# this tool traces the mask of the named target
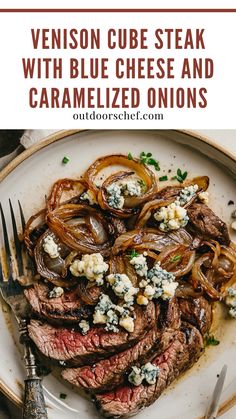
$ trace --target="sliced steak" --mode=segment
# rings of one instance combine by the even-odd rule
[[[158,317],[158,324],[159,328],[164,330],[168,328],[176,329],[180,327],[180,313],[179,304],[176,298],[172,298],[171,300],[165,300],[167,301],[162,300],[160,303],[160,313]]]
[[[101,361],[92,366],[85,366],[80,368],[68,369],[62,371],[62,376],[68,381],[78,387],[81,387],[92,392],[100,392],[108,389],[110,390],[124,383],[126,373],[129,369],[131,365],[136,365],[150,361],[155,355],[164,351],[175,338],[177,332],[175,329],[179,328],[180,324],[180,315],[178,302],[175,298],[164,303],[158,318],[161,318],[160,327],[155,327],[147,333],[145,337],[132,347],[109,358]],[[166,327],[163,332],[162,327]]]
[[[151,361],[154,356],[166,350],[167,348],[180,332],[179,331],[167,330],[162,333],[155,328],[148,332],[144,338],[132,347],[126,350],[101,361],[92,366],[86,366],[79,368],[67,368],[62,371],[62,377],[77,387],[82,388],[90,392],[96,393],[100,393],[106,390],[111,390],[120,385],[125,383],[127,373],[132,365],[136,365],[138,366],[149,361]]]
[[[176,198],[180,193],[183,188],[182,186],[167,186],[159,191],[155,197],[155,199],[158,199],[169,200],[173,198]]]
[[[188,209],[187,213],[190,219],[188,226],[201,237],[206,240],[213,239],[219,241],[220,243],[228,245],[230,241],[228,230],[226,224],[206,205],[202,203],[193,203]]]
[[[147,307],[136,307],[135,312],[136,316],[134,324],[134,332],[128,333],[122,328],[119,333],[106,331],[103,327],[92,327],[85,336],[75,329],[59,328],[54,327],[46,323],[42,323],[32,319],[28,327],[29,335],[43,355],[52,359],[63,361],[67,361],[68,365],[82,365],[85,363],[92,363],[97,360],[108,357],[110,354],[119,352],[133,345],[145,335],[149,330],[153,328],[157,321],[157,309],[153,303],[149,303]]]
[[[212,320],[212,309],[211,304],[203,297],[194,299],[192,298],[185,299],[179,298],[179,305],[182,319],[190,323],[199,329],[202,335],[208,332],[211,326]]]
[[[82,318],[88,318],[92,313],[92,308],[84,303],[79,297],[76,289],[69,291],[65,291],[61,297],[49,298],[50,288],[45,284],[41,283],[39,284],[35,284],[32,288],[25,289],[24,293],[31,306],[32,310],[39,316],[47,319],[56,321],[62,323],[69,322],[67,323],[78,322]]]
[[[189,325],[189,326],[184,327],[182,331],[165,352],[155,358],[152,362],[159,367],[160,370],[157,381],[154,385],[148,385],[142,384],[137,387],[130,385],[120,387],[116,390],[95,396],[95,401],[98,407],[104,416],[117,418],[129,416],[135,414],[141,409],[153,403],[161,394],[167,386],[179,376],[182,372],[191,367],[191,366],[199,357],[203,348],[203,341],[200,332],[195,328]]]

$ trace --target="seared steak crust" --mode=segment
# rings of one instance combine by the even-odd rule
[[[172,298],[171,300],[164,300],[160,302],[160,313],[158,317],[158,324],[159,328],[164,330],[168,328],[176,329],[180,327],[180,313],[179,306],[178,302],[176,298]]]
[[[179,194],[181,192],[182,188],[181,186],[168,186],[163,189],[159,191],[158,192],[155,197],[155,199],[169,200],[173,198],[176,198]]]
[[[202,335],[206,334],[209,330],[211,326],[212,318],[212,308],[210,304],[204,297],[193,299],[194,298],[183,299],[179,298],[179,305],[181,313],[181,316],[183,320],[188,322],[193,325],[199,329]]]
[[[39,283],[41,284],[36,284],[32,287],[25,289],[24,293],[31,306],[32,310],[39,316],[45,319],[56,321],[62,323],[68,322],[69,323],[78,322],[82,318],[88,318],[92,313],[92,308],[84,303],[78,296],[76,289],[69,291],[65,291],[61,297],[53,298],[48,297],[50,291],[49,287],[45,284]]]
[[[202,337],[198,330],[190,325],[185,325],[180,335],[176,338],[165,352],[155,358],[152,362],[160,368],[159,375],[157,381],[154,385],[147,386],[143,384],[137,387],[130,385],[122,386],[115,390],[102,394],[96,396],[95,400],[99,408],[104,416],[117,418],[124,417],[135,414],[139,410],[153,403],[160,395],[167,386],[173,381],[184,371],[192,365],[198,358],[203,348],[203,342]]]
[[[68,365],[81,365],[85,363],[92,363],[100,359],[105,358],[114,353],[119,352],[133,345],[144,336],[149,330],[153,328],[157,320],[157,309],[153,303],[149,303],[147,307],[137,307],[135,312],[136,316],[134,328],[134,332],[128,333],[123,329],[118,333],[106,331],[103,327],[94,327],[90,329],[86,335],[82,335],[79,331],[70,328],[54,327],[46,323],[42,323],[32,319],[28,327],[29,335],[43,355],[52,359],[63,361],[67,361]]]
[[[208,240],[210,239],[214,239],[218,241],[223,244],[228,245],[230,241],[228,230],[226,224],[206,205],[202,203],[193,203],[188,209],[187,213],[190,219],[188,225],[191,230],[195,231],[198,235],[204,239]]]

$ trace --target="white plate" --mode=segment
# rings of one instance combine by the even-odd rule
[[[141,151],[149,151],[159,160],[161,168],[160,175],[167,173],[168,169],[172,170],[171,174],[175,174],[177,167],[188,171],[190,177],[205,174],[209,176],[211,181],[210,190],[210,206],[229,224],[233,207],[227,205],[229,200],[236,202],[235,186],[236,170],[236,162],[235,157],[215,146],[207,140],[190,134],[178,131],[83,131],[71,135],[63,133],[64,138],[53,137],[31,150],[24,153],[2,172],[0,190],[1,201],[6,214],[8,209],[8,197],[12,200],[15,208],[18,198],[21,202],[27,217],[42,206],[44,198],[53,182],[62,177],[75,177],[81,174],[95,158],[108,154],[129,152],[138,157]],[[136,418],[146,418],[153,419],[157,417],[164,419],[197,419],[204,414],[208,398],[212,391],[217,375],[225,362],[229,366],[223,400],[226,402],[223,411],[229,407],[229,399],[236,398],[235,365],[236,338],[235,331],[236,320],[222,320],[214,333],[221,339],[220,346],[209,348],[196,365],[165,392],[156,403],[138,414]],[[24,369],[19,349],[17,332],[14,328],[8,314],[0,312],[0,370],[1,388],[13,401],[20,402],[24,377]],[[44,380],[44,385],[50,419],[77,418],[89,419],[99,417],[93,405],[65,383],[50,374]],[[62,165],[61,160],[65,155],[71,159],[67,165]],[[59,399],[60,392],[68,395],[64,401]]]

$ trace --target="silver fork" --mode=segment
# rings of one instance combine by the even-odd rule
[[[15,254],[11,249],[9,237],[7,230],[6,222],[1,203],[0,208],[2,223],[3,238],[5,249],[5,257],[1,259],[3,262],[0,266],[0,292],[4,300],[10,307],[15,316],[19,327],[20,337],[20,342],[24,347],[24,357],[26,369],[25,389],[23,403],[23,419],[47,419],[47,414],[41,380],[37,373],[36,361],[28,334],[27,327],[28,307],[22,288],[17,279],[24,275],[24,260],[23,255],[28,258],[23,249],[23,245],[19,239],[13,208],[10,199],[9,201],[14,241]],[[25,223],[22,208],[18,200],[21,219],[22,230]]]

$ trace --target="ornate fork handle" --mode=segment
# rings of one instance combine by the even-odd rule
[[[23,319],[19,321],[20,341],[24,346],[24,357],[27,373],[27,377],[25,380],[25,389],[23,405],[23,419],[46,419],[48,418],[46,409],[41,380],[37,373],[35,358],[32,350],[30,341],[28,336],[27,327],[27,321]]]

